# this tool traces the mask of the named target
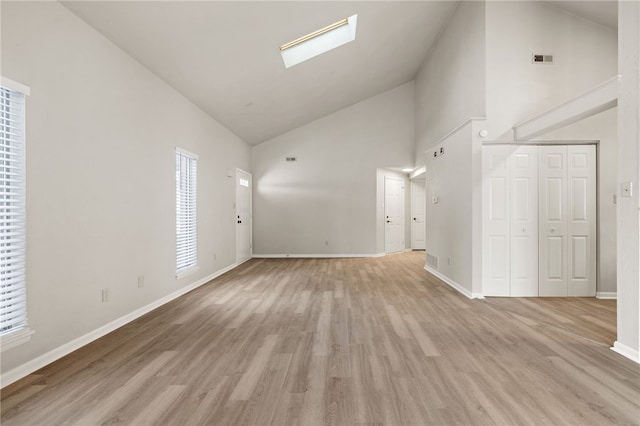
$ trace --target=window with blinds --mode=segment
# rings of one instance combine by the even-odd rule
[[[197,173],[197,155],[176,148],[176,251],[176,274],[179,275],[197,265],[197,204],[196,195]]]
[[[4,347],[8,344],[5,336],[14,335],[21,331],[28,331],[27,324],[25,269],[26,221],[25,203],[25,93],[7,88],[4,83],[0,87],[0,335]]]

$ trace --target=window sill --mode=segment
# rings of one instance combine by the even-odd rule
[[[196,265],[185,270],[181,271],[175,275],[176,279],[177,280],[178,280],[194,273],[198,271],[200,266]]]
[[[0,336],[0,352],[3,352],[7,350],[11,349],[28,342],[31,338],[31,337],[35,332],[27,327],[5,335]]]

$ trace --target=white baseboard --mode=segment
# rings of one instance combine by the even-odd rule
[[[617,299],[617,292],[596,292],[596,298],[601,299]]]
[[[470,299],[484,299],[484,296],[480,293],[473,293],[466,288],[461,285],[438,271],[432,268],[428,265],[425,265],[424,269],[428,272],[432,274],[465,296]]]
[[[119,318],[104,325],[88,333],[58,347],[7,372],[0,376],[0,389],[23,378],[45,366],[92,342],[146,314],[151,311],[185,294],[229,271],[239,266],[235,263],[229,266],[200,279],[193,283]]]
[[[252,258],[272,258],[276,259],[289,258],[365,258],[380,257],[385,256],[385,253],[378,253],[374,254],[254,254]]]
[[[640,355],[638,351],[617,341],[616,341],[611,349],[615,352],[620,354],[633,361],[640,364]]]

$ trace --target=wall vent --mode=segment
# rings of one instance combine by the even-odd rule
[[[295,157],[286,157],[286,161],[289,162],[294,162],[298,159]]]
[[[532,56],[532,63],[544,63],[549,64],[553,63],[553,55],[543,54],[535,54],[535,52]]]
[[[439,262],[439,258],[429,253],[427,253],[427,265],[428,265],[437,270],[438,268]]]

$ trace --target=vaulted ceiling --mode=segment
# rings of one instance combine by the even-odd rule
[[[420,65],[457,6],[458,1],[360,1],[348,2],[326,1],[256,1],[64,1],[65,6],[177,90],[211,116],[250,144],[254,145],[372,96],[413,80]],[[354,14],[359,14],[356,41],[285,70],[278,48],[281,44]],[[604,3],[605,8],[576,8],[601,17],[603,9],[611,10],[611,2],[587,2]]]
[[[340,109],[412,80],[439,32],[456,6],[456,2],[204,2],[159,1],[86,2],[63,2],[71,10],[217,120],[250,144],[257,144]],[[356,41],[286,70],[278,49],[280,45],[353,14],[359,14]]]

